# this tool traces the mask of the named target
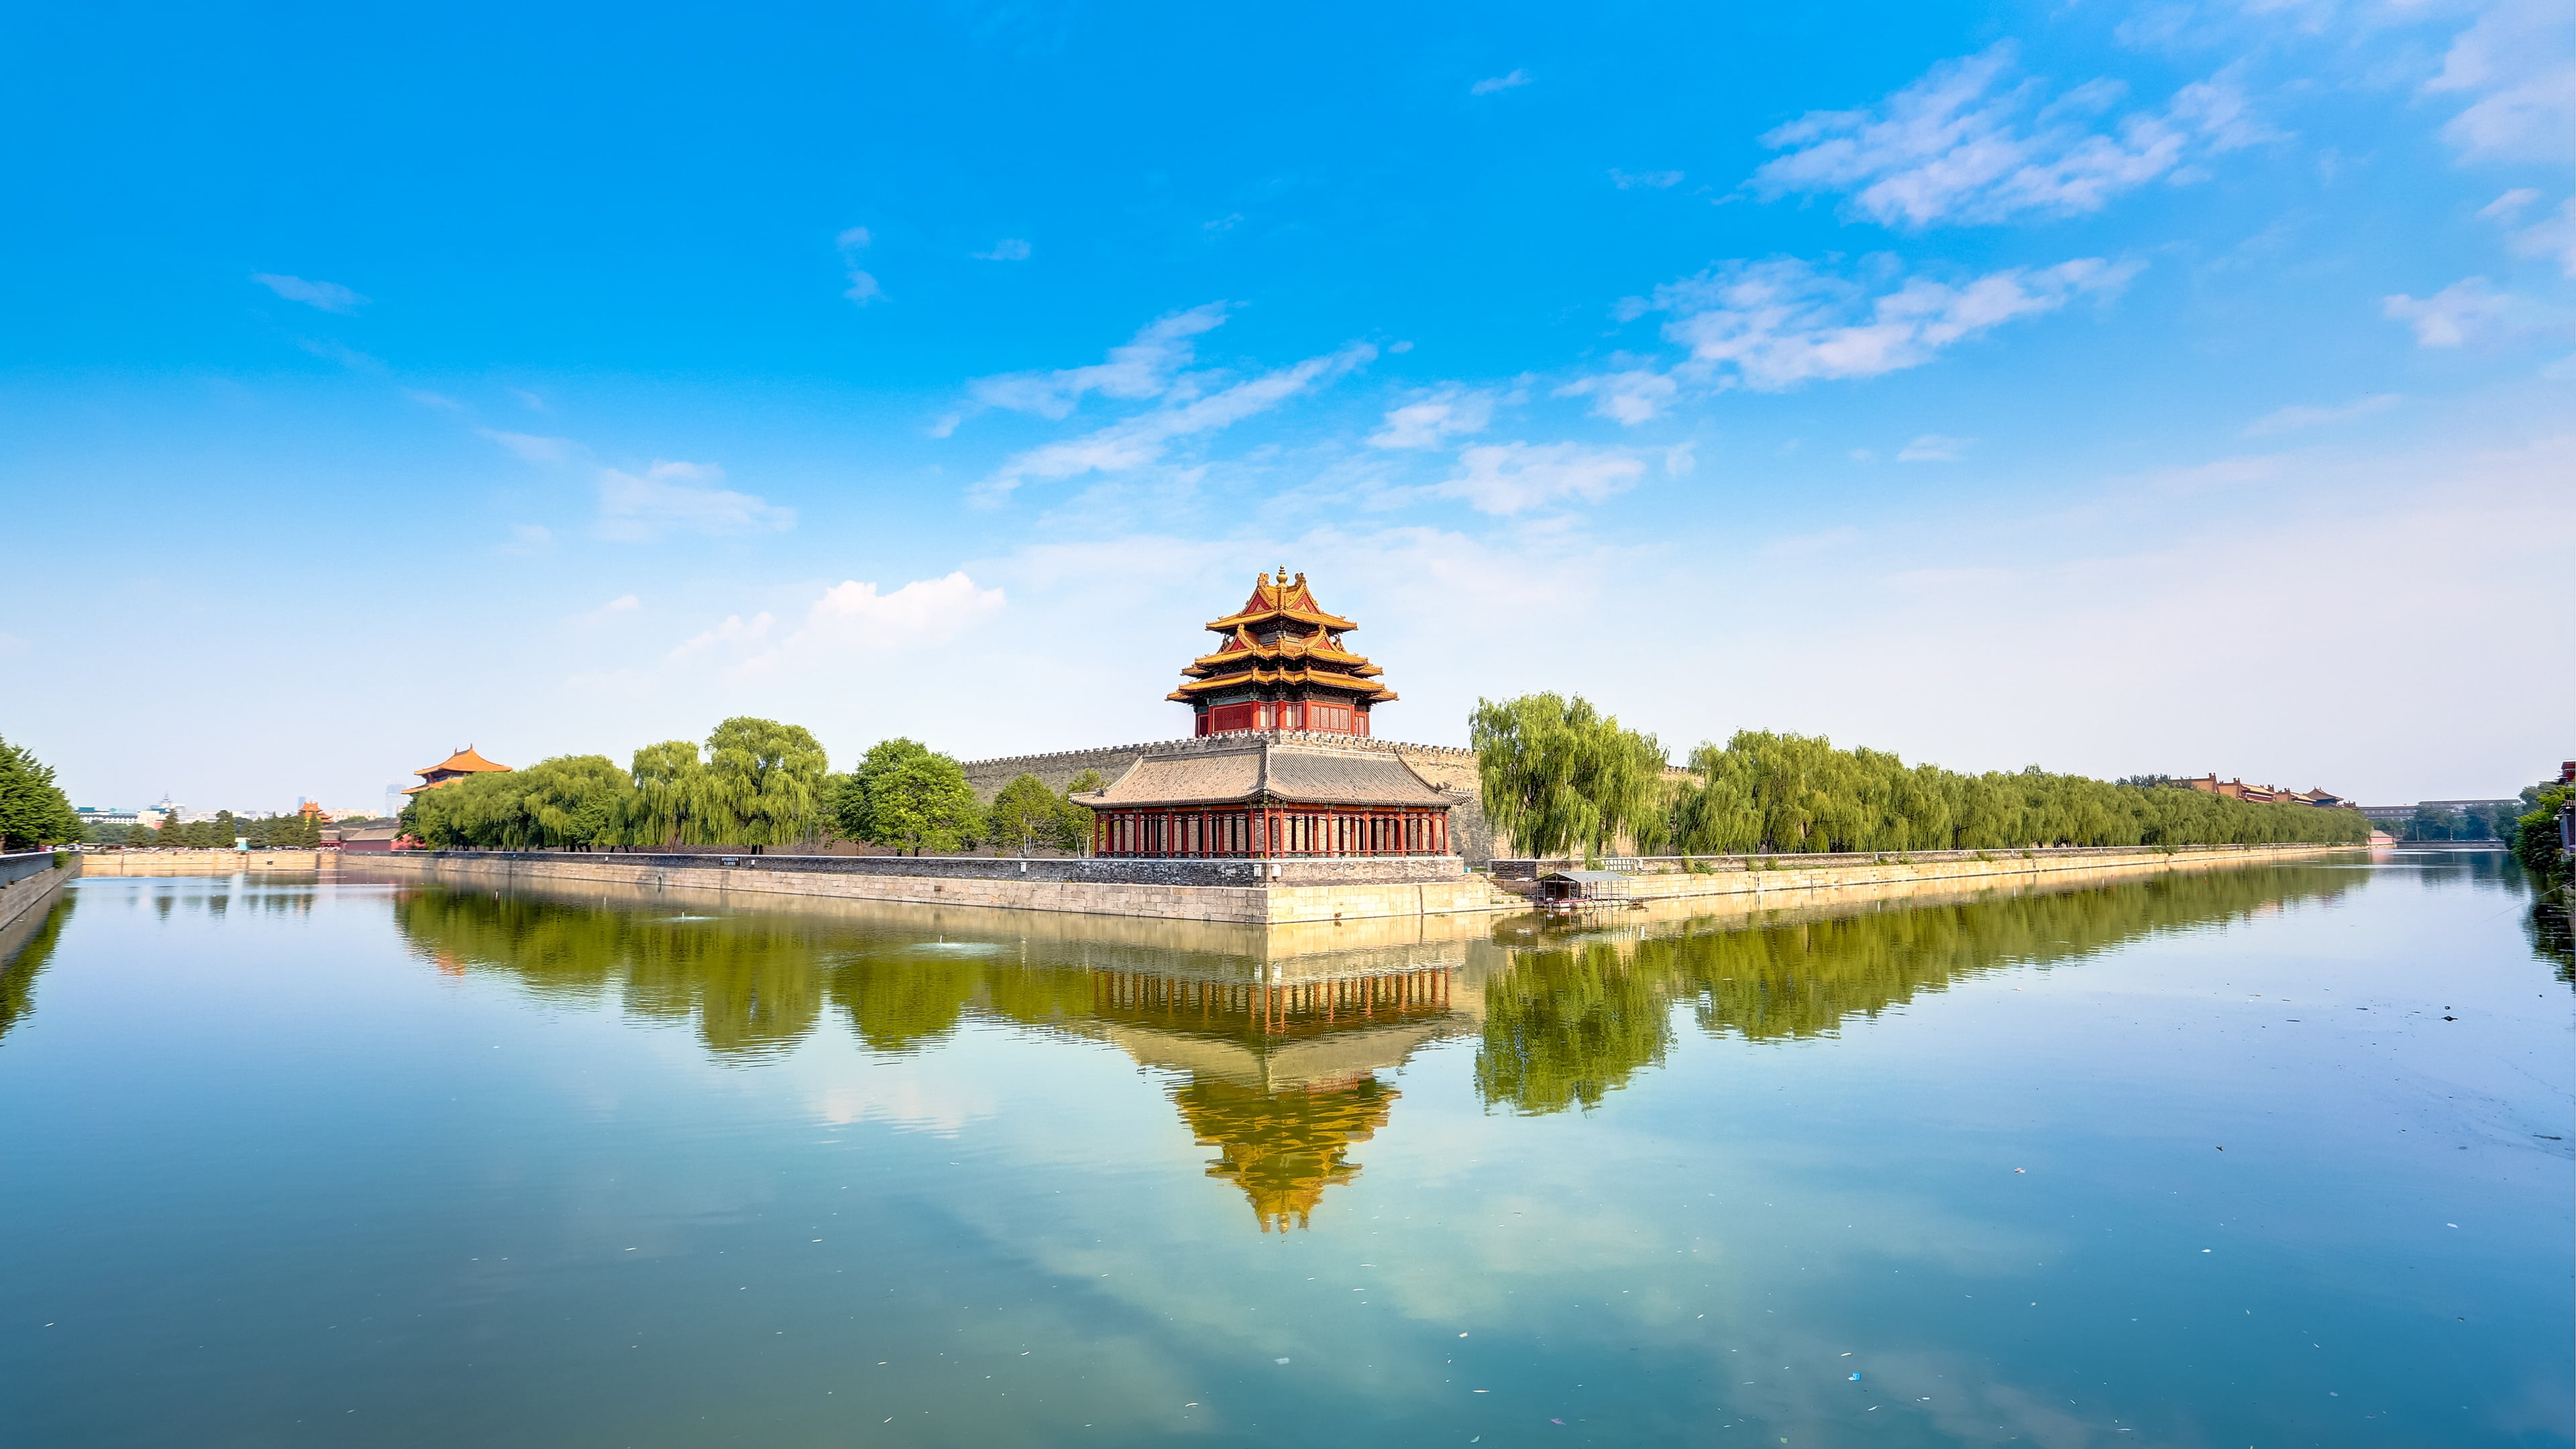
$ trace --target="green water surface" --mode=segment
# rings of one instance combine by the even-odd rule
[[[24,1446],[1371,1445],[2568,1445],[2570,1434],[2576,1060],[2565,933],[2500,854],[2426,851],[1859,908],[1543,927],[1526,917],[1286,937],[1031,914],[755,910],[660,898],[492,893],[358,878],[83,879],[0,979],[0,1442]]]

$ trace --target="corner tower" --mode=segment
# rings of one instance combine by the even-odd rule
[[[1254,591],[1240,610],[1204,626],[1224,639],[1217,651],[1196,659],[1182,671],[1187,682],[1166,697],[1194,708],[1196,736],[1262,730],[1300,730],[1368,736],[1372,707],[1398,699],[1396,693],[1376,681],[1382,670],[1344,646],[1341,636],[1357,628],[1354,622],[1323,610],[1315,601],[1302,572],[1291,580],[1283,566],[1276,576],[1257,575]]]

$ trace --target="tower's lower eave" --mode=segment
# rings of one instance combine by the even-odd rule
[[[1448,813],[1469,797],[1423,778],[1398,751],[1369,748],[1351,737],[1250,732],[1194,739],[1188,748],[1141,753],[1113,783],[1072,798],[1094,812],[1093,854],[1104,857],[1259,858],[1450,855]]]

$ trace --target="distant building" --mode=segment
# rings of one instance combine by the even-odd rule
[[[357,853],[386,853],[392,851],[399,836],[398,825],[352,827],[338,831],[338,847],[344,854]]]
[[[2258,803],[2292,803],[2324,808],[2358,808],[2345,798],[2321,789],[2300,792],[2272,785],[2253,786],[2245,784],[2240,778],[2222,781],[2213,773],[2200,777],[2186,778],[2175,782],[2192,789],[2226,798]]]
[[[470,744],[440,763],[415,771],[423,783],[400,792],[406,796],[413,796],[472,774],[492,772],[509,772],[511,767],[494,763],[480,756]]]

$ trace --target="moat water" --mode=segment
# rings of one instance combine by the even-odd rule
[[[2568,1445],[2576,1332],[2576,975],[2563,926],[2501,854],[2425,851],[1761,917],[1414,923],[1274,938],[1066,917],[780,912],[292,877],[81,880],[0,982],[0,1438],[27,1446],[1662,1445]]]

